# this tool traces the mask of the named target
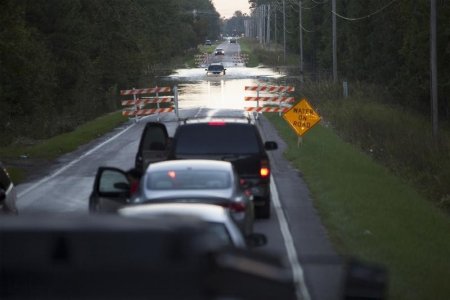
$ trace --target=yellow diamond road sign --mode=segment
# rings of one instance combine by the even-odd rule
[[[319,122],[321,118],[314,110],[306,99],[303,99],[300,101],[283,115],[283,117],[291,126],[294,130],[299,136],[303,136],[306,131],[307,131]]]

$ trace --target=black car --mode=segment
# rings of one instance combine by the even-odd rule
[[[169,139],[165,125],[157,122],[149,122],[143,132],[136,158],[136,168],[144,171],[149,163],[162,160],[165,155],[167,159],[206,159],[230,161],[234,166],[242,182],[251,187],[254,198],[255,212],[257,218],[270,218],[270,161],[266,151],[277,149],[277,143],[270,141],[263,142],[256,125],[246,118],[225,119],[205,120],[194,119],[185,121],[179,125],[174,135],[173,139]]]
[[[209,65],[207,69],[204,70],[207,72],[207,75],[210,74],[220,75],[221,74],[225,75],[226,74],[226,70],[222,64],[220,63],[213,63]]]

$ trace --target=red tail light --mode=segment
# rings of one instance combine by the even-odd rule
[[[221,121],[212,121],[208,123],[208,125],[213,126],[224,126],[225,124],[225,122]]]
[[[270,175],[270,169],[266,160],[263,160],[261,163],[260,174],[261,178],[268,178]]]
[[[246,207],[244,203],[240,202],[231,202],[233,203],[229,203],[225,205],[223,205],[223,206],[229,209],[233,212],[244,212],[246,209]]]

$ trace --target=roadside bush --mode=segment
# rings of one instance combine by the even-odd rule
[[[390,95],[382,89],[372,85],[366,85],[362,83],[352,83],[351,95],[347,98],[342,97],[339,85],[328,82],[315,83],[311,82],[301,85],[299,97],[305,97],[315,106],[325,122],[329,123],[343,139],[358,146],[364,151],[399,175],[414,184],[417,188],[421,192],[442,208],[450,212],[450,134],[447,130],[441,129],[439,140],[433,138],[429,119],[415,112],[409,111],[402,107],[389,104]]]

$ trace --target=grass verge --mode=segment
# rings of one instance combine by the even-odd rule
[[[450,261],[447,256],[450,251],[450,241],[448,233],[450,229],[450,221],[445,214],[423,198],[409,185],[394,175],[356,147],[344,142],[329,128],[318,125],[305,135],[303,145],[298,149],[296,136],[284,120],[276,115],[266,116],[277,128],[281,137],[288,143],[288,149],[284,155],[303,173],[325,225],[328,229],[332,240],[341,254],[354,255],[366,260],[380,263],[386,266],[390,275],[389,299],[446,299],[450,293],[448,282],[450,275]]]

